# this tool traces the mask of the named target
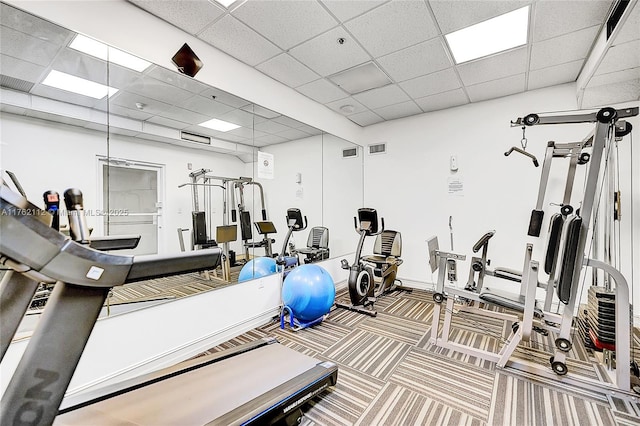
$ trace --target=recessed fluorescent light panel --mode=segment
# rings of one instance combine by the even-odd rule
[[[516,10],[445,35],[448,44],[457,64],[503,51],[526,44],[527,40],[529,16],[529,5]]]
[[[68,74],[53,70],[52,70],[43,81],[42,84],[63,90],[97,99],[101,99],[108,95],[110,97],[118,91],[118,89]]]
[[[204,127],[223,132],[227,132],[241,127],[237,125],[217,119],[212,119],[205,122],[198,124],[203,127]]]
[[[69,47],[95,57],[109,62],[114,63],[139,72],[146,70],[151,64],[151,63],[140,58],[104,44],[96,40],[78,34],[71,43]]]

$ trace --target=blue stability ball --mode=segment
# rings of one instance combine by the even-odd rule
[[[268,257],[259,257],[251,260],[244,265],[241,270],[238,277],[238,282],[241,282],[263,277],[277,272],[277,267],[275,259]]]
[[[335,300],[335,286],[331,275],[323,268],[317,265],[311,264],[306,264],[297,267],[288,274],[283,283],[282,294],[283,303],[291,309],[295,318],[304,322],[309,322],[319,318],[328,313]]]

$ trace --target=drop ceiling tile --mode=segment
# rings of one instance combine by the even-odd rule
[[[173,106],[170,110],[159,113],[161,116],[175,120],[185,123],[192,124],[197,124],[202,123],[212,118],[209,116],[194,112],[193,111]]]
[[[633,68],[640,67],[640,39],[611,47],[606,53],[604,58],[598,68],[595,74],[602,74]]]
[[[357,114],[349,115],[347,118],[359,125],[364,127],[370,125],[384,121],[384,119],[378,115],[371,111],[367,110]]]
[[[192,34],[196,34],[224,13],[223,9],[213,2],[206,0],[179,0],[167,1],[145,0],[127,0],[130,2],[147,11]]]
[[[593,26],[578,31],[543,41],[534,43],[531,50],[530,69],[532,70],[544,68],[585,58],[588,54],[595,38],[599,30],[600,26]]]
[[[254,129],[267,133],[271,134],[280,133],[291,129],[291,128],[271,120],[266,120],[262,122],[254,125]]]
[[[255,67],[260,71],[281,82],[286,85],[294,88],[317,79],[318,75],[286,53],[283,53]]]
[[[285,138],[280,136],[274,135],[268,135],[258,138],[254,139],[256,147],[257,146],[267,146],[265,145],[280,143],[289,141]]]
[[[354,1],[336,0],[322,0],[321,2],[342,22],[344,22],[378,6],[386,2],[386,0],[379,1],[365,0]]]
[[[466,104],[470,101],[462,88],[450,91],[416,99],[414,100],[424,112],[440,110]]]
[[[127,108],[114,104],[110,104],[108,109],[110,115],[115,115],[132,119],[139,121],[143,121],[147,120],[152,117],[152,115],[144,111],[139,110],[134,108]],[[106,107],[101,106],[99,109],[106,112]]]
[[[613,45],[621,44],[625,43],[629,41],[640,39],[640,6],[638,6],[638,2],[633,2],[635,3],[631,3],[626,7],[631,7],[635,6],[631,12],[628,18],[623,25],[619,30],[620,31],[614,40]]]
[[[6,4],[0,2],[0,24],[6,27],[13,28],[40,40],[45,40],[52,44],[59,46],[65,45],[73,33],[67,29],[30,14],[25,13],[22,11]]]
[[[486,58],[464,63],[457,66],[458,71],[464,85],[472,85],[508,76],[526,72],[527,68],[528,51],[527,47],[517,48],[517,49],[497,54]]]
[[[187,76],[175,70],[169,69],[155,65],[152,65],[144,74],[171,85],[191,92],[196,94],[200,94],[209,88],[210,86]]]
[[[153,99],[172,104],[183,101],[192,97],[192,93],[180,89],[174,86],[169,85],[158,80],[147,78],[140,78],[126,86],[126,91],[130,92]]]
[[[504,78],[466,87],[471,102],[476,102],[510,95],[523,92],[525,89],[525,73],[518,75]]]
[[[382,56],[432,38],[439,34],[424,1],[395,1],[383,5],[364,14],[344,24],[349,31],[356,37],[367,51],[375,57]]]
[[[210,87],[208,89],[201,93],[202,96],[214,99],[217,101],[235,108],[241,108],[247,105],[251,104],[251,102],[241,98],[219,89]]]
[[[148,114],[157,115],[171,109],[172,105],[167,103],[133,93],[129,92],[119,92],[110,98],[109,105],[116,105],[130,109],[136,109],[136,103],[143,103],[144,105],[143,111]]]
[[[356,99],[362,104],[370,109],[374,109],[411,100],[406,93],[401,90],[397,85],[388,85],[383,87],[360,93],[353,96]]]
[[[423,75],[432,73],[452,66],[452,62],[447,53],[440,38],[436,38],[429,41],[418,44],[382,57],[378,58],[377,61],[386,72],[397,82],[408,80]]]
[[[615,84],[599,86],[585,89],[582,106],[582,108],[588,108],[605,106],[609,106],[612,104],[630,101],[636,101],[640,99],[640,79],[639,79],[616,83]]]
[[[275,118],[274,117],[272,121],[285,125],[292,128],[299,128],[304,126],[305,124],[298,121],[289,117],[280,115],[282,116],[280,116]]]
[[[286,131],[278,133],[277,135],[281,137],[283,137],[289,140],[295,140],[307,138],[312,136],[308,134],[297,129],[291,129]]]
[[[278,47],[244,24],[234,17],[230,15],[226,15],[214,24],[205,29],[199,36],[199,38],[230,55],[252,66],[256,65],[282,52]]]
[[[497,1],[479,0],[465,1],[439,0],[428,0],[437,21],[444,35],[462,28],[469,26],[523,7],[532,2],[526,1],[503,0]]]
[[[576,81],[578,75],[582,67],[584,61],[581,60],[571,62],[538,70],[530,71],[528,79],[528,90],[532,90],[545,87]]]
[[[16,58],[2,54],[0,57],[0,74],[33,83],[39,82],[46,68],[42,66]]]
[[[391,120],[399,118],[405,117],[422,113],[422,110],[412,101],[387,106],[374,110],[374,112],[382,117],[386,120]]]
[[[250,140],[256,138],[266,136],[267,134],[263,132],[257,131],[257,130],[245,127],[240,127],[224,133],[246,138]]]
[[[253,128],[256,117],[252,114],[242,110],[237,109],[224,114],[218,118],[225,121],[238,125],[250,128]]]
[[[450,68],[445,70],[406,81],[399,84],[401,88],[405,90],[413,99],[418,98],[448,91],[461,87],[460,82],[453,68]]]
[[[232,14],[285,51],[304,41],[312,38],[339,24],[319,3],[312,1],[276,1],[248,0],[235,9]]]
[[[350,115],[359,113],[368,109],[365,107],[355,99],[352,97],[342,99],[327,103],[326,106],[343,115]],[[349,112],[345,112],[340,109],[344,106],[349,106],[349,105],[353,107],[353,111]]]
[[[609,73],[605,74],[597,74],[593,76],[587,84],[587,87],[593,87],[611,84],[631,80],[640,79],[640,67],[633,68]]]
[[[176,105],[185,109],[200,113],[213,118],[214,117],[228,112],[234,109],[233,107],[214,100],[209,97],[206,97],[198,95],[193,95],[193,96],[183,101],[175,103]]]
[[[159,116],[154,116],[145,121],[147,122],[166,127],[174,129],[182,130],[188,127],[194,123],[186,123],[171,119]]]
[[[319,74],[324,77],[355,66],[370,60],[370,57],[342,27],[337,27],[290,50],[290,54]],[[336,41],[341,38],[346,41],[341,45]]]
[[[252,113],[257,116],[261,118],[267,119],[271,119],[282,116],[281,114],[267,108],[260,106],[256,104],[251,104],[241,108],[245,111]],[[260,122],[265,120],[260,120]]]
[[[297,91],[310,98],[323,104],[339,99],[345,98],[349,95],[338,87],[325,79],[320,79],[296,88]]]
[[[572,1],[540,0],[535,3],[535,12],[533,34],[533,39],[534,43],[593,26],[599,26],[605,21],[608,10],[611,5],[612,1],[608,0],[603,1],[597,0],[583,1],[585,0]]]
[[[319,135],[323,133],[321,130],[305,124],[301,127],[299,128],[298,129],[307,133],[311,135]]]
[[[3,54],[42,66],[47,66],[53,60],[60,50],[60,46],[12,29],[7,27],[2,26],[0,29],[0,50]]]
[[[112,81],[108,71],[110,67],[115,70],[117,75],[120,70],[125,76],[121,80],[118,86],[112,83],[108,84],[112,87],[116,87],[122,89],[125,84],[130,84],[140,78],[140,74],[132,71],[128,72],[122,67],[117,66],[108,67],[105,62],[89,55],[83,54],[79,54],[75,51],[71,49],[63,49],[50,64],[50,68],[85,79],[106,85],[108,80]]]

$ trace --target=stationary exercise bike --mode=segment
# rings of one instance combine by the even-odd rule
[[[401,282],[397,278],[397,268],[403,261],[399,258],[401,251],[401,236],[399,232],[384,229],[384,219],[380,218],[381,227],[378,227],[378,218],[376,209],[362,208],[358,210],[358,218],[354,218],[354,226],[360,237],[356,251],[354,264],[350,266],[345,258],[341,262],[342,269],[349,269],[348,287],[351,305],[336,303],[336,306],[376,317],[377,311],[366,308],[372,306],[378,297],[396,290],[402,290],[410,292],[412,290],[397,286],[395,282]],[[366,236],[376,236],[373,255],[361,256],[362,250]]]
[[[288,230],[283,242],[282,248],[280,253],[276,258],[276,263],[282,267],[283,275],[284,279],[288,273],[299,264],[298,257],[292,252],[288,254],[287,250],[290,238],[293,232],[301,231],[306,229],[308,224],[306,216],[302,216],[300,209],[296,208],[288,208],[286,217]]]

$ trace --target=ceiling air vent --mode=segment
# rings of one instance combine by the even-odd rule
[[[386,152],[386,143],[379,143],[381,144],[368,145],[369,150],[369,154],[382,154]]]
[[[349,158],[356,157],[358,156],[358,152],[357,147],[353,147],[355,148],[351,148],[343,149],[342,153],[342,157],[345,158]]]
[[[181,139],[184,140],[209,145],[210,143],[210,138],[207,136],[205,136],[189,132],[183,131],[181,131]]]

